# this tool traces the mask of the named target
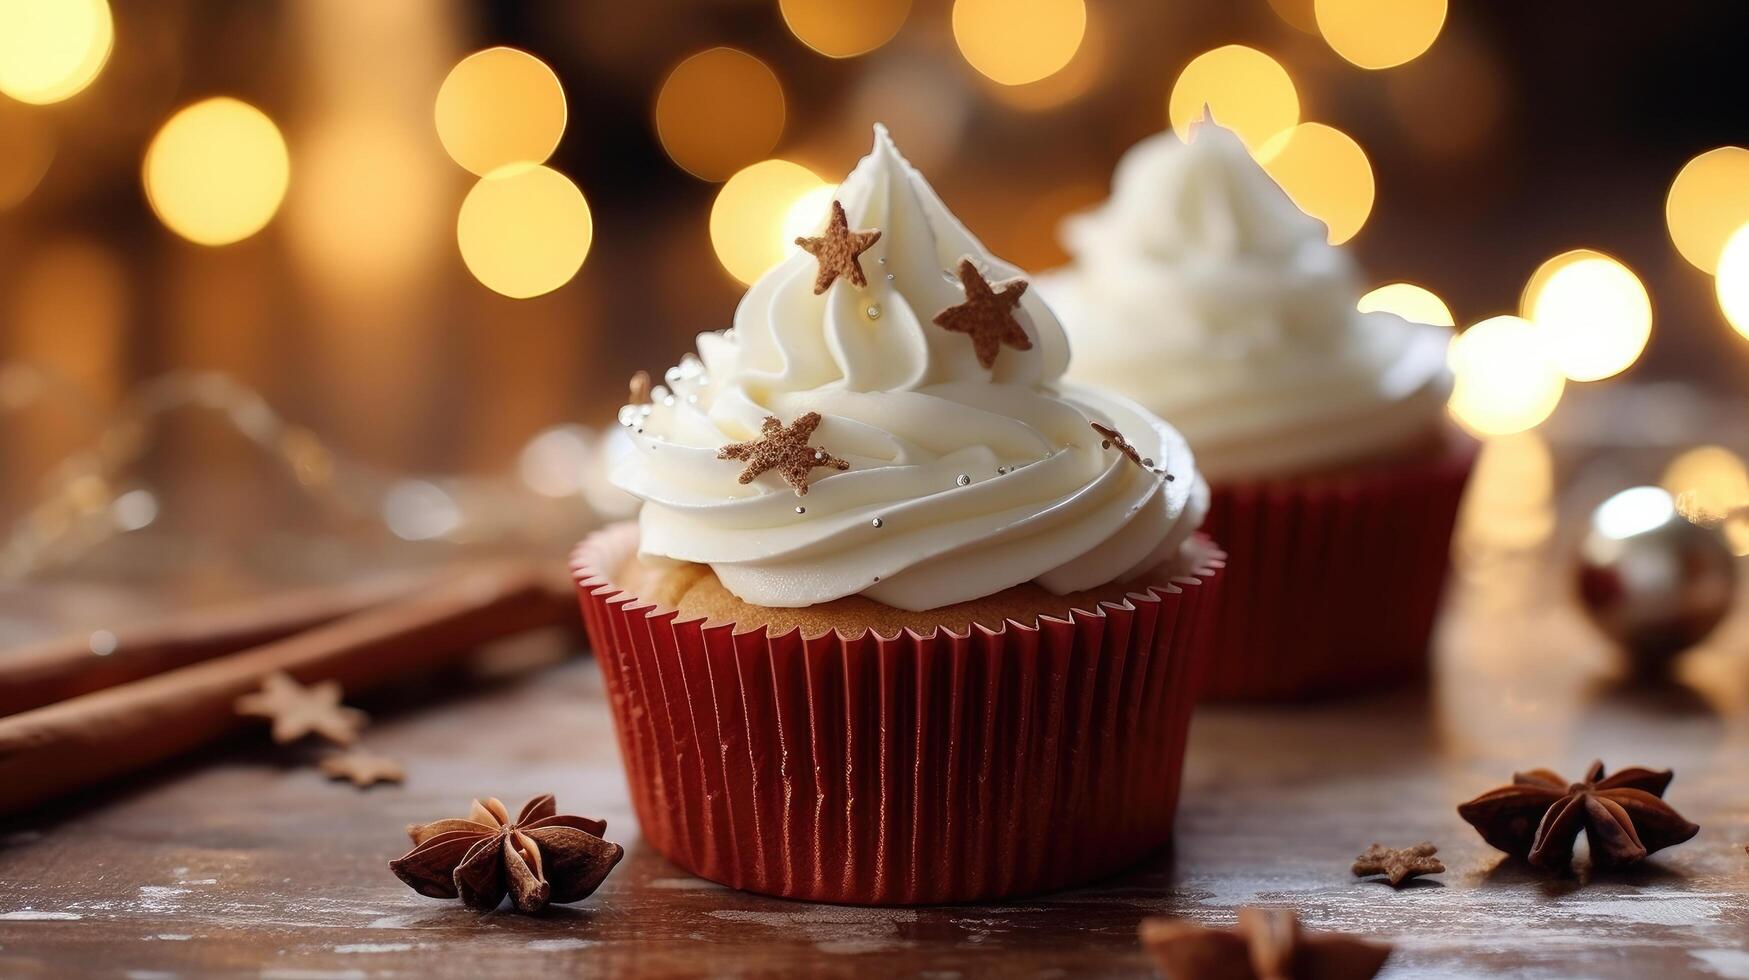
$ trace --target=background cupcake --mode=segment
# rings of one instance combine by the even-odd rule
[[[637,527],[621,526],[587,540],[574,558],[586,619],[606,676],[636,807],[648,839],[667,855],[700,875],[759,892],[845,902],[945,902],[1044,890],[1112,872],[1166,841],[1170,832],[1208,589],[1219,554],[1192,533],[1205,515],[1209,492],[1179,434],[1129,400],[1058,382],[1069,358],[1061,327],[1013,268],[989,256],[877,128],[874,150],[844,182],[822,231],[748,290],[730,331],[700,335],[699,348],[623,416],[635,446],[614,481],[645,501]]]
[[[1349,255],[1329,245],[1323,224],[1301,212],[1230,131],[1204,121],[1186,142],[1170,132],[1150,137],[1129,150],[1116,170],[1110,201],[1065,223],[1064,238],[1076,262],[1040,284],[1075,339],[1071,376],[1118,389],[1171,420],[1186,434],[1214,490],[1208,529],[1233,557],[1208,685],[1212,697],[1294,697],[1383,685],[1424,671],[1428,636],[1447,567],[1447,543],[1475,446],[1445,420],[1452,379],[1445,357],[1451,330],[1355,309],[1362,284]]]

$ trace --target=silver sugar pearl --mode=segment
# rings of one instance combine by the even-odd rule
[[[795,513],[799,515],[806,513],[806,508],[803,506],[795,506]]]
[[[1146,468],[1153,468],[1155,462],[1150,458],[1144,457],[1142,460],[1142,465]]]
[[[972,481],[970,476],[966,474],[959,474],[956,480],[957,485],[962,487],[970,485]]]
[[[878,305],[872,304],[866,308],[865,313],[868,319],[873,320],[879,319],[881,315],[881,309]]]
[[[883,527],[884,523],[883,519],[879,517],[876,517],[871,520],[871,526],[878,529]]]

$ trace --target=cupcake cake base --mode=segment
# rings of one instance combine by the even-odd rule
[[[1204,698],[1210,700],[1287,700],[1360,693],[1402,684],[1426,675],[1430,637],[1449,568],[1449,547],[1461,497],[1479,448],[1475,440],[1454,431],[1413,457],[1335,474],[1250,482],[1215,483],[1204,532],[1221,541],[1233,564],[1220,591]]]
[[[1204,540],[1194,574],[1140,587],[1123,587],[1090,608],[966,628],[807,632],[690,617],[625,589],[621,569],[635,569],[636,527],[622,524],[588,538],[573,555],[572,567],[591,641],[603,670],[634,805],[646,839],[671,860],[700,876],[741,889],[792,898],[855,904],[912,904],[974,901],[1048,891],[1114,874],[1170,840],[1186,734],[1204,654],[1221,554]]]

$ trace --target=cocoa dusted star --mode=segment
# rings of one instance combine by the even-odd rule
[[[319,765],[321,771],[331,779],[347,779],[356,787],[367,788],[378,783],[402,783],[406,775],[400,763],[391,758],[362,751],[352,751],[323,758]]]
[[[878,241],[883,233],[879,230],[850,231],[845,211],[840,202],[833,200],[830,219],[823,235],[814,237],[797,237],[794,242],[817,259],[817,272],[813,291],[816,295],[824,293],[837,278],[844,278],[857,287],[866,287],[867,281],[859,261],[859,256]]]
[[[624,855],[620,845],[602,840],[606,822],[578,816],[558,814],[554,796],[547,794],[529,800],[513,820],[499,799],[475,800],[468,818],[446,819],[407,828],[415,847],[389,864],[390,869],[416,892],[434,898],[460,898],[468,907],[487,912],[495,910],[508,893],[517,912],[534,913],[549,903],[565,904],[582,900],[594,892]]]
[[[1457,812],[1491,845],[1545,870],[1565,870],[1570,866],[1578,833],[1586,832],[1593,867],[1617,867],[1637,862],[1649,853],[1692,839],[1700,830],[1661,798],[1673,778],[1673,772],[1630,767],[1606,778],[1603,763],[1594,761],[1581,781],[1569,784],[1562,776],[1543,768],[1515,774],[1511,783],[1460,805]]]
[[[363,711],[342,705],[341,685],[331,680],[306,687],[284,672],[275,672],[263,678],[260,690],[239,697],[234,704],[238,714],[269,719],[275,743],[286,744],[314,734],[339,745],[351,745],[369,718]]]
[[[1394,888],[1400,888],[1411,879],[1421,875],[1444,873],[1445,867],[1435,856],[1438,848],[1427,841],[1407,848],[1390,848],[1376,842],[1354,860],[1351,871],[1358,877],[1382,876]]]
[[[727,445],[719,449],[718,458],[746,461],[747,465],[738,478],[738,483],[747,484],[768,470],[776,470],[799,497],[808,493],[812,469],[818,468],[848,470],[849,463],[819,448],[808,446],[808,439],[822,420],[818,412],[808,412],[786,427],[775,417],[767,416],[762,423],[761,439]]]
[[[1145,460],[1118,430],[1104,425],[1098,422],[1090,422],[1091,427],[1102,437],[1101,448],[1106,449],[1116,448],[1120,453],[1136,465],[1145,469],[1151,469],[1151,460]]]
[[[1032,342],[1012,313],[1029,284],[1019,279],[1007,280],[992,287],[969,258],[962,258],[958,267],[958,275],[965,292],[965,301],[942,310],[934,316],[933,323],[948,330],[971,336],[979,363],[987,369],[994,365],[1003,344],[1019,350],[1031,350]]]
[[[1390,954],[1391,947],[1344,935],[1302,932],[1292,909],[1240,908],[1236,925],[1230,930],[1209,928],[1181,920],[1160,917],[1144,919],[1139,929],[1143,947],[1154,957],[1167,980],[1366,980],[1376,975]]]

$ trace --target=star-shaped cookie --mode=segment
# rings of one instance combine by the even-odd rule
[[[842,277],[858,287],[866,287],[867,281],[859,261],[859,256],[878,241],[883,233],[879,230],[851,231],[848,226],[846,213],[840,202],[833,200],[829,224],[821,236],[796,238],[794,243],[817,258],[817,272],[813,291],[816,295],[824,293],[835,280]]]
[[[285,744],[313,734],[340,745],[351,745],[369,719],[365,713],[341,704],[342,690],[336,681],[325,681],[307,688],[282,671],[266,675],[259,691],[241,696],[234,702],[238,714],[269,719],[272,724],[272,737],[276,743]]]
[[[357,787],[364,788],[380,782],[401,783],[406,775],[400,763],[393,759],[363,751],[351,751],[322,758],[319,768],[331,779],[347,779]]]
[[[1381,875],[1395,888],[1401,888],[1408,880],[1420,875],[1444,873],[1445,869],[1442,863],[1433,856],[1438,848],[1427,841],[1407,848],[1390,848],[1376,842],[1355,859],[1352,868],[1353,875],[1363,877]]]
[[[805,495],[808,491],[812,469],[818,468],[848,470],[849,463],[819,448],[808,446],[807,441],[822,419],[818,412],[808,412],[786,427],[775,417],[767,416],[762,423],[761,439],[727,445],[719,449],[718,458],[746,461],[747,465],[737,479],[740,484],[747,484],[766,471],[775,469],[798,496]]]
[[[1032,342],[1012,313],[1029,285],[1021,279],[1009,280],[992,286],[969,258],[962,258],[958,267],[958,275],[965,292],[965,301],[942,310],[934,316],[933,322],[947,330],[968,334],[971,338],[980,364],[987,369],[994,365],[1003,344],[1021,350],[1031,350]]]

